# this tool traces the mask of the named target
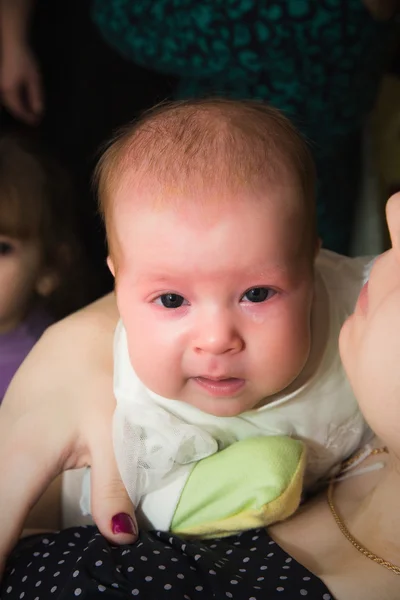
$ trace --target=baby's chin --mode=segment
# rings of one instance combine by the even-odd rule
[[[251,403],[253,404],[242,402],[235,398],[209,398],[198,401],[194,401],[190,402],[191,405],[208,414],[218,417],[225,417],[227,418],[234,417],[254,409],[256,404],[257,403]]]
[[[192,406],[205,413],[218,417],[227,417],[225,418],[235,417],[246,412],[256,409],[262,406],[266,403],[264,399],[260,400],[260,396],[255,397],[244,390],[242,393],[235,396],[217,397],[203,393],[193,393],[184,394],[181,401]]]

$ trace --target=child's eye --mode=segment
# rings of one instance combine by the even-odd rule
[[[160,304],[167,308],[172,309],[176,309],[180,307],[184,304],[188,304],[184,297],[178,294],[172,293],[166,293],[158,297],[155,301],[156,304]]]
[[[243,300],[254,303],[259,303],[264,302],[274,296],[277,293],[273,289],[266,287],[255,287],[247,291],[243,296],[241,300]]]
[[[5,256],[10,254],[13,252],[14,248],[11,243],[7,242],[0,241],[0,256]]]

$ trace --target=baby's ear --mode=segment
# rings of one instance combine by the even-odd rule
[[[54,291],[58,286],[60,282],[59,277],[54,271],[48,271],[42,275],[38,277],[38,279],[36,283],[35,290],[38,295],[42,297],[47,297],[54,292]]]
[[[107,258],[107,264],[109,268],[109,269],[114,277],[115,277],[115,273],[114,264],[112,259],[109,255]]]

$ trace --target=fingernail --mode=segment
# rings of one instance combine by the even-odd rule
[[[128,514],[124,513],[120,513],[112,517],[112,530],[114,534],[124,533],[133,535],[137,535],[137,530],[135,525],[132,519]]]

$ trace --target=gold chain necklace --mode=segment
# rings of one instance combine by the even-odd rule
[[[327,501],[335,521],[337,524],[340,530],[346,538],[353,546],[357,550],[369,559],[398,575],[400,575],[400,567],[376,555],[361,545],[352,535],[346,526],[344,522],[338,513],[333,502],[333,493],[335,482],[332,478],[327,491]],[[369,456],[384,453],[388,453],[388,449],[385,447],[372,450]],[[342,470],[356,461],[359,456],[358,455],[342,463]]]

